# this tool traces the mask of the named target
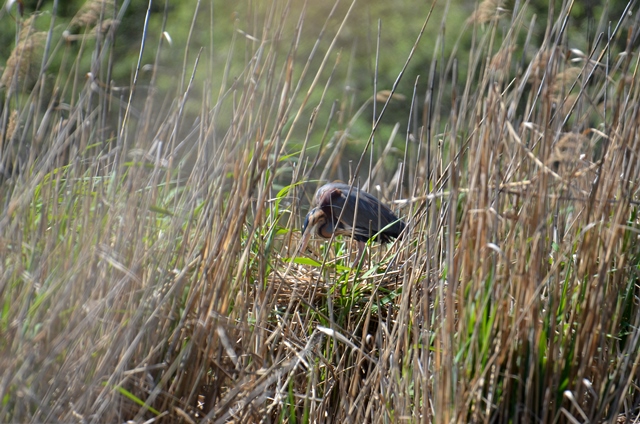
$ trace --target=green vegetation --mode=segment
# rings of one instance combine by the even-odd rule
[[[37,14],[0,11],[3,29],[15,22],[15,34],[0,33],[12,48],[4,52],[0,96],[0,422],[479,422],[632,422],[640,416],[639,179],[637,6],[628,13],[617,5],[589,9],[568,1],[555,4],[547,17],[537,4],[486,0],[472,7],[452,2],[429,5],[409,0],[395,4],[251,2],[240,4],[155,4],[145,22],[145,7],[107,0],[48,4]],[[352,180],[388,203],[409,224],[402,238],[389,245],[370,244],[363,263],[351,266],[357,250],[349,239],[312,242],[308,252],[298,252],[301,222],[316,187],[329,179]]]

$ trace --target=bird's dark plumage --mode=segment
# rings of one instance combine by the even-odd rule
[[[385,243],[400,236],[406,224],[401,220],[385,205],[372,195],[354,187],[350,190],[350,185],[339,183],[330,183],[318,188],[314,199],[315,207],[307,214],[303,226],[303,238],[304,248],[312,234],[325,238],[330,238],[333,233],[348,236],[352,235],[359,242],[366,242],[377,234],[380,241]]]

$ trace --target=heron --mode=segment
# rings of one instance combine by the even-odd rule
[[[372,195],[366,192],[342,183],[333,182],[324,185],[317,190],[314,197],[314,206],[307,215],[303,224],[300,251],[304,251],[310,239],[314,235],[327,239],[331,238],[333,234],[353,237],[358,243],[358,256],[354,264],[360,261],[364,252],[365,243],[374,237],[382,243],[386,243],[400,236],[405,227],[405,223],[400,219],[385,205]]]

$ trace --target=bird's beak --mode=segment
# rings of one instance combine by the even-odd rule
[[[307,226],[302,236],[298,250],[296,256],[304,253],[308,244],[310,239],[314,232],[315,226]]]

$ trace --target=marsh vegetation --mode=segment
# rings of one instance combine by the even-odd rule
[[[483,1],[472,8],[453,1],[430,4],[400,2],[393,16],[385,9],[353,2],[316,5],[281,2],[246,2],[220,14],[212,2],[193,2],[183,32],[171,26],[179,9],[166,3],[132,21],[127,2],[90,0],[68,20],[59,19],[56,0],[45,13],[2,12],[0,19],[16,28],[0,81],[0,422],[515,422],[634,422],[640,411],[639,163],[638,7],[593,8],[591,19],[576,19],[584,10],[571,1],[553,3],[543,14],[528,2]],[[349,238],[312,242],[308,251],[297,253],[302,222],[316,187],[337,178],[360,187],[378,196],[408,224],[402,238],[386,244],[370,244],[362,265],[351,267],[357,248]],[[406,27],[389,26],[404,42],[388,43],[386,20],[408,15]],[[126,37],[121,22],[138,22],[139,38]],[[124,60],[118,49],[133,47],[141,58]]]

